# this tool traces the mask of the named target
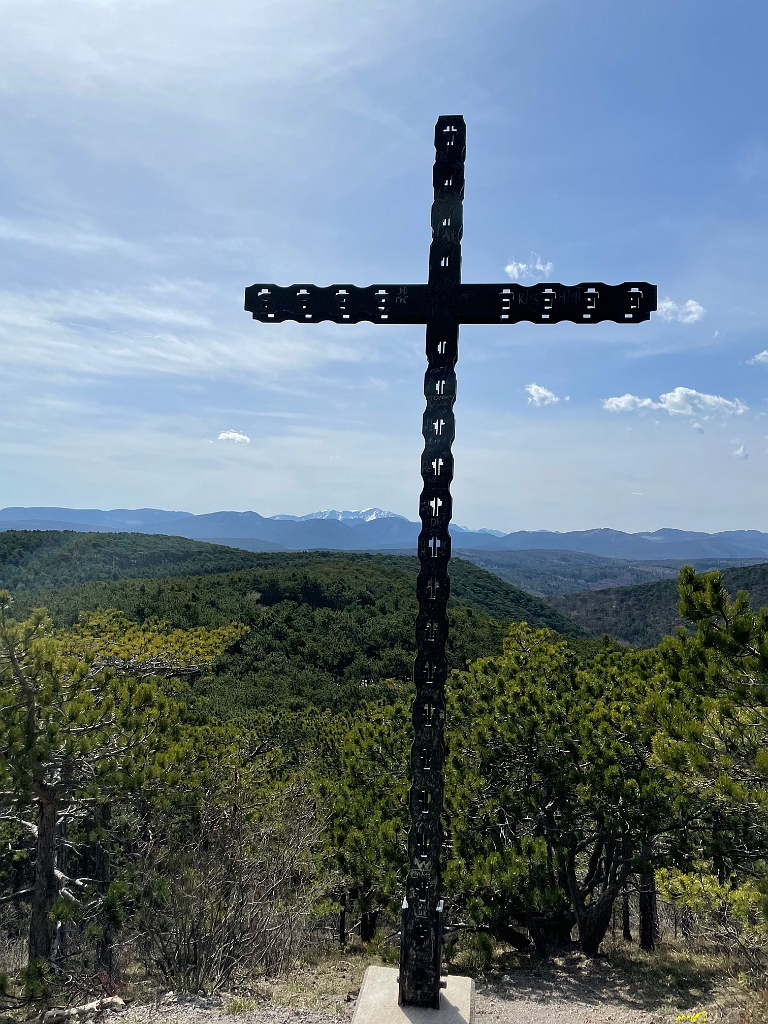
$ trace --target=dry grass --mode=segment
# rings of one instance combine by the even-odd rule
[[[271,983],[268,987],[269,998],[276,1004],[292,1008],[320,1010],[341,1015],[350,1005],[359,991],[366,968],[371,964],[381,964],[380,957],[370,954],[364,947],[352,945],[342,951],[336,950],[314,962],[297,964],[292,968],[287,977]]]
[[[689,1013],[701,1008],[702,1004],[726,993],[743,995],[743,989],[737,984],[738,966],[732,958],[722,953],[710,952],[693,952],[682,945],[662,944],[652,953],[643,952],[635,944],[618,943],[606,945],[605,960],[650,1008],[672,1005],[681,1012]]]

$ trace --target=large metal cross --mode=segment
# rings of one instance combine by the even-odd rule
[[[638,281],[614,285],[592,282],[569,286],[544,282],[527,287],[516,284],[464,284],[461,280],[465,144],[466,128],[462,116],[441,116],[435,128],[434,198],[431,214],[432,234],[427,285],[330,286],[254,284],[245,290],[245,309],[261,322],[276,323],[291,320],[313,324],[327,319],[337,323],[426,324],[425,410],[422,433],[426,442],[420,465],[423,482],[419,510],[422,527],[418,541],[419,573],[416,587],[419,609],[416,626],[417,652],[414,669],[416,693],[412,711],[414,735],[410,761],[412,782],[409,797],[411,824],[408,840],[409,867],[403,904],[399,983],[401,1004],[439,1007],[443,929],[441,878],[445,696],[448,618],[451,500],[450,487],[454,470],[451,448],[455,433],[454,414],[459,324],[510,324],[522,321],[550,324],[566,321],[590,325],[606,320],[632,324],[649,320],[657,299],[656,286]]]

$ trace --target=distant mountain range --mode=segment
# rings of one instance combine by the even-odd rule
[[[299,517],[287,515],[264,517],[255,512],[218,512],[201,515],[148,508],[104,510],[48,507],[27,508],[11,507],[0,510],[0,530],[65,530],[162,534],[212,542],[254,551],[329,549],[350,551],[359,550],[415,549],[421,524],[378,508],[350,511],[326,510]],[[507,534],[491,530],[471,530],[453,525],[451,529],[455,550],[520,551],[574,551],[613,558],[639,560],[768,558],[768,534],[752,530],[726,531],[715,534],[669,529],[629,534],[609,528],[561,533],[545,531],[520,531]]]

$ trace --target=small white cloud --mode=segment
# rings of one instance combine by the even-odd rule
[[[535,253],[531,253],[529,262],[527,263],[512,261],[505,267],[505,271],[512,280],[530,279],[539,280],[548,278],[554,268],[554,264],[551,262],[544,263],[539,255]]]
[[[755,355],[752,359],[748,360],[749,365],[763,365],[768,364],[768,349],[767,349]]]
[[[733,457],[738,459],[745,460],[749,457],[748,453],[745,449],[745,445],[741,445],[740,447],[733,452]]]
[[[702,319],[706,311],[700,303],[692,299],[687,300],[682,306],[667,297],[658,302],[657,315],[668,321],[676,321],[687,324],[694,323]]]
[[[704,429],[699,422],[695,422],[692,424],[692,428],[695,432],[700,433],[704,433]]]
[[[661,395],[659,401],[655,402],[649,398],[642,398],[628,393],[624,395],[603,400],[603,408],[610,412],[628,412],[640,409],[664,409],[671,415],[697,415],[705,417],[717,413],[724,415],[740,415],[749,410],[748,406],[739,399],[729,400],[720,396],[702,393],[690,388],[678,387],[669,392]]]
[[[222,431],[218,436],[217,440],[231,441],[239,444],[243,443],[250,444],[250,438],[243,433],[233,430],[228,430],[226,431]]]
[[[715,330],[713,337],[716,338],[719,336],[719,330]]]
[[[683,323],[694,323],[702,319],[706,311],[704,307],[697,301],[690,299],[683,304],[678,315],[678,320]]]
[[[528,403],[539,407],[555,403],[561,400],[554,393],[549,390],[534,383],[526,384],[525,391],[529,394]]]
[[[650,398],[642,398],[628,393],[622,396],[613,397],[603,400],[603,407],[606,411],[613,412],[627,412],[643,408],[658,408],[657,404],[653,402]]]

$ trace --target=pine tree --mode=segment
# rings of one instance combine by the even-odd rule
[[[8,590],[0,594],[0,820],[15,822],[33,839],[35,864],[32,889],[28,952],[30,964],[52,960],[57,930],[55,907],[59,900],[78,904],[94,885],[93,879],[68,877],[58,864],[57,853],[67,828],[119,789],[127,774],[136,770],[136,756],[146,758],[170,725],[170,706],[151,683],[113,676],[109,670],[96,668],[92,656],[63,656],[44,610],[38,610],[21,623],[9,616],[11,600]]]

